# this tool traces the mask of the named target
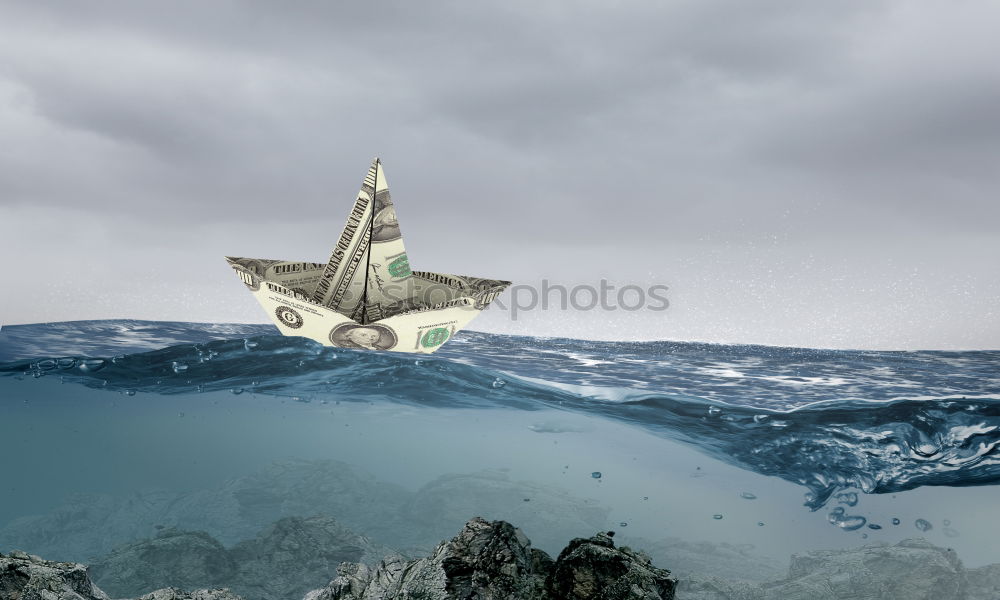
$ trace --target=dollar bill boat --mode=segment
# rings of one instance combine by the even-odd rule
[[[283,334],[307,337],[325,345],[360,349],[423,353],[433,352],[451,338],[510,285],[509,281],[411,270],[380,160],[376,157],[369,170],[342,232],[327,263],[232,257],[225,258]]]

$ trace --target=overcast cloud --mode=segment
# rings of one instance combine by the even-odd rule
[[[666,284],[671,305],[665,312],[533,311],[517,317],[492,308],[473,327],[514,333],[619,339],[679,339],[856,348],[1000,348],[1000,37],[1000,4],[988,0],[945,3],[850,1],[490,3],[454,2],[0,2],[0,251],[14,259],[0,292],[0,323],[127,317],[176,320],[261,321],[265,316],[221,261],[222,254],[325,261],[372,156],[382,157],[415,268],[490,276],[522,282]]]

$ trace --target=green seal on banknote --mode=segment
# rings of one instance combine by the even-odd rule
[[[423,334],[421,341],[421,345],[426,348],[430,348],[438,346],[442,344],[449,339],[450,335],[449,329],[442,327],[438,327],[429,330]]]
[[[388,265],[387,269],[390,275],[395,278],[403,278],[412,275],[412,271],[409,265],[407,254],[403,254],[394,260]]]

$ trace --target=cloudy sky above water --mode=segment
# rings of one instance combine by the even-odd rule
[[[110,317],[208,321],[263,321],[266,317],[221,258],[226,255],[325,261],[372,157],[381,156],[415,268],[511,279],[524,287],[504,304],[531,304],[530,286],[667,285],[668,310],[559,310],[556,293],[548,310],[489,310],[472,328],[513,333],[611,339],[675,339],[854,348],[1000,348],[1000,37],[1000,5],[994,2],[689,2],[326,3],[206,2],[0,2],[0,251],[10,259],[0,294],[0,324]]]

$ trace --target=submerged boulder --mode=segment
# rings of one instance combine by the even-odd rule
[[[961,562],[953,550],[938,547],[923,539],[908,539],[893,545],[870,545],[848,550],[817,551],[793,556],[787,579],[765,586],[767,598],[780,598],[784,600],[820,600],[850,598],[860,600],[880,600],[891,598],[914,600],[965,599],[968,594],[966,574]]]
[[[489,600],[673,600],[676,581],[668,571],[654,567],[647,556],[626,548],[616,548],[609,534],[573,539],[555,562],[544,552],[534,548],[521,531],[509,523],[475,518],[468,522],[456,537],[439,545],[429,557],[408,561],[398,556],[387,557],[373,570],[361,564],[344,564],[338,569],[339,575],[326,587],[306,594],[306,600],[398,600],[416,598],[428,600],[464,600],[473,598]]]
[[[94,578],[103,588],[116,597],[132,596],[159,588],[203,588],[207,586],[223,586],[231,581],[236,572],[236,565],[222,544],[205,532],[182,531],[172,528],[161,531],[156,537],[120,547],[94,564],[91,571]]]
[[[551,571],[547,586],[551,598],[619,600],[643,599],[648,600],[673,598],[677,581],[667,570],[653,566],[650,558],[644,553],[634,551],[627,547],[616,548],[610,534],[602,533],[588,539],[579,538],[572,540],[560,554]]]
[[[227,585],[249,599],[274,600],[297,599],[316,586],[336,576],[338,566],[344,562],[376,563],[389,550],[346,528],[330,517],[316,516],[308,518],[290,517],[279,520],[250,540],[239,543],[228,552],[237,567],[237,573]]]
[[[1000,563],[968,570],[967,575],[969,591],[969,600],[995,600],[1000,597]]]
[[[37,556],[14,550],[8,555],[0,554],[0,599],[7,600],[109,600],[109,596],[92,582],[86,566],[74,563],[47,561]],[[135,600],[243,600],[225,589],[204,589],[188,592],[175,589],[160,589],[142,596]]]
[[[343,562],[375,562],[388,551],[383,547],[374,545],[366,538],[348,530],[331,517],[316,516],[308,518],[290,517],[278,520],[249,540],[244,541],[228,549],[206,532],[165,529],[156,536],[121,547],[98,561],[92,568],[93,579],[115,597],[132,597],[156,588],[189,589],[212,587],[230,588],[249,600],[280,600],[299,597],[337,575],[336,567]]]
[[[108,596],[92,582],[84,565],[73,563],[48,561],[36,556],[15,550],[8,555],[0,554],[0,598],[12,600],[108,600]]]
[[[787,575],[779,580],[765,583],[731,580],[705,575],[693,575],[682,580],[677,593],[684,600],[865,600],[994,600],[999,597],[989,592],[990,567],[966,572],[953,550],[936,546],[923,539],[907,539],[896,544],[876,543],[856,548],[816,551],[793,555]]]

